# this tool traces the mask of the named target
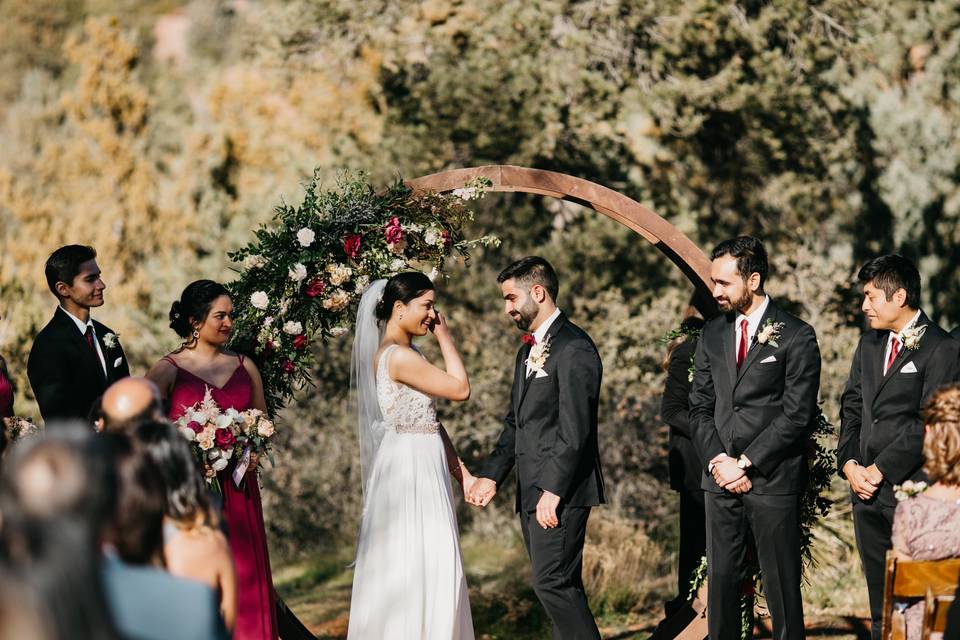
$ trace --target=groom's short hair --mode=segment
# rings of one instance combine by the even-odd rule
[[[45,275],[50,291],[59,298],[56,288],[58,281],[72,286],[74,280],[79,273],[80,265],[97,257],[97,252],[93,247],[82,245],[66,245],[55,250],[48,258],[45,265]]]
[[[556,273],[549,261],[537,256],[527,256],[511,264],[498,275],[497,282],[501,284],[507,280],[514,279],[519,283],[531,287],[537,284],[543,286],[555,304],[558,300],[559,284]]]
[[[719,243],[712,252],[711,260],[715,260],[721,257],[728,255],[736,259],[738,273],[745,280],[749,278],[752,273],[758,273],[760,277],[759,291],[763,292],[769,269],[768,256],[763,244],[759,239],[752,236],[743,235]]]
[[[912,309],[919,309],[921,294],[921,277],[916,265],[908,259],[897,254],[889,254],[874,258],[865,263],[858,273],[858,279],[861,284],[871,283],[883,292],[889,301],[900,288],[905,289],[906,295],[905,305]]]

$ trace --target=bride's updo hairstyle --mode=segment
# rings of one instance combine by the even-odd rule
[[[382,297],[376,306],[375,315],[379,324],[385,324],[391,316],[394,305],[397,301],[406,304],[430,291],[435,290],[433,282],[424,274],[420,272],[403,272],[395,275],[389,279],[385,285]]]
[[[179,337],[186,339],[190,338],[194,330],[191,322],[204,322],[215,300],[222,296],[229,296],[228,290],[221,284],[211,280],[199,280],[189,284],[182,293],[180,300],[173,303],[169,312],[170,328],[174,330]]]

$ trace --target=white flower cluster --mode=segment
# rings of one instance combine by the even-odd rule
[[[348,293],[342,289],[338,289],[329,296],[323,300],[322,306],[330,311],[339,312],[348,306],[350,301],[350,297]]]
[[[435,246],[441,246],[444,242],[443,231],[436,227],[430,227],[424,235],[424,240],[428,245]]]
[[[269,304],[269,299],[265,291],[255,291],[252,295],[250,300],[253,307],[262,310],[266,310]]]
[[[899,501],[903,501],[924,492],[928,487],[925,481],[918,481],[906,480],[903,484],[894,486],[895,498]]]
[[[245,270],[250,270],[261,268],[266,265],[266,260],[262,255],[252,254],[245,257],[242,264]]]
[[[284,332],[290,335],[296,335],[301,334],[303,330],[300,322],[294,321],[289,321],[284,324],[283,329]]]
[[[392,275],[398,273],[406,269],[407,265],[406,261],[400,258],[396,258],[390,263],[389,270]]]
[[[312,229],[304,227],[300,229],[297,233],[296,237],[300,245],[305,248],[309,247],[315,240],[315,233]]]
[[[477,188],[472,187],[457,188],[451,192],[451,195],[466,201],[472,200],[481,197],[483,193],[479,193]]]
[[[298,283],[304,280],[307,276],[307,270],[305,266],[301,263],[296,263],[289,269],[288,274],[291,280]]]
[[[360,294],[364,291],[369,284],[370,280],[369,276],[365,275],[361,275],[354,279],[355,288],[356,292]]]
[[[340,264],[332,264],[327,267],[330,283],[334,286],[339,286],[348,281],[352,275],[352,270],[350,267]]]
[[[339,337],[347,333],[348,333],[349,329],[345,327],[340,326],[330,329],[331,336],[335,337]]]

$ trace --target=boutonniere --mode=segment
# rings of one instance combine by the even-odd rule
[[[901,335],[904,347],[909,350],[915,350],[919,348],[921,340],[926,331],[927,325],[922,325],[918,327],[911,327],[902,331]]]
[[[103,342],[105,346],[109,349],[116,349],[118,342],[118,335],[112,332],[106,333],[103,337]]]
[[[538,372],[543,370],[549,356],[551,336],[547,335],[542,341],[533,345],[525,364],[533,371]]]
[[[780,337],[780,331],[784,328],[785,324],[781,322],[773,322],[768,318],[766,322],[760,329],[756,335],[757,342],[762,345],[767,344],[775,348],[779,346],[777,341]]]

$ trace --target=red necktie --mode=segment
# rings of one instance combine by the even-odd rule
[[[899,339],[896,337],[894,337],[891,344],[890,352],[886,366],[885,373],[889,370],[892,365],[898,354],[899,344]]]
[[[532,347],[536,344],[536,339],[534,335],[529,333],[526,333],[522,335],[521,339],[523,343]]]
[[[747,351],[748,320],[745,317],[741,322],[741,332],[739,346],[737,354],[737,368],[739,369],[746,357]]]
[[[89,346],[92,350],[96,351],[96,346],[95,348],[94,340],[93,327],[90,325],[88,325],[84,334],[86,339]]]

